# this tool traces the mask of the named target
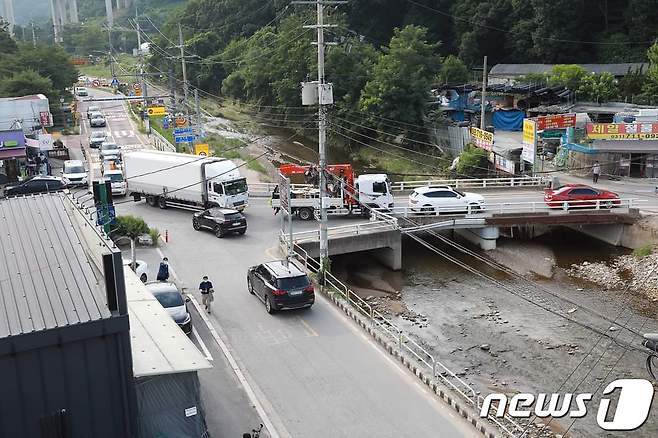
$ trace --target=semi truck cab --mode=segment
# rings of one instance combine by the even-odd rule
[[[249,198],[247,184],[245,178],[239,178],[234,180],[217,182],[218,181],[209,181],[208,186],[208,203],[223,208],[232,208],[239,211],[243,211],[248,205]]]
[[[394,206],[394,198],[391,189],[391,183],[386,174],[368,174],[357,177],[355,184],[357,189],[360,202],[372,208],[385,209],[392,209]]]

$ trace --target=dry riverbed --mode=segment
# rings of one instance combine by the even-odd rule
[[[640,332],[658,331],[658,304],[640,294],[623,294],[612,281],[607,289],[580,278],[573,278],[573,264],[588,266],[615,263],[616,259],[601,260],[602,249],[596,248],[581,257],[567,251],[567,256],[541,242],[501,241],[500,249],[487,255],[513,269],[532,283],[501,273],[461,256],[462,260],[502,282],[509,291],[495,286],[489,281],[457,268],[410,241],[404,241],[404,267],[401,273],[392,273],[360,255],[337,258],[333,265],[337,275],[353,286],[353,290],[407,331],[435,357],[484,395],[496,392],[511,394],[519,392],[598,392],[590,404],[590,413],[571,427],[568,419],[555,420],[549,425],[553,435],[587,437],[628,436],[623,434],[605,434],[596,424],[596,414],[602,385],[619,378],[648,378],[644,365],[646,356],[640,351],[619,346],[639,346],[640,339],[628,328]],[[633,435],[640,437],[658,437],[658,410],[655,406],[648,423]],[[648,272],[644,264],[656,266],[656,260],[647,258],[637,269],[637,273]],[[542,427],[533,427],[531,436],[542,436],[537,433]],[[571,378],[566,377],[583,361]],[[600,332],[608,335],[598,342]],[[622,255],[623,260],[633,256]]]

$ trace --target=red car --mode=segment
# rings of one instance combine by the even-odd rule
[[[621,201],[618,194],[606,190],[596,189],[586,185],[580,184],[568,184],[555,189],[545,189],[544,202],[551,208],[563,208],[567,209],[572,208],[596,208],[598,200],[599,208],[610,208],[621,205]]]

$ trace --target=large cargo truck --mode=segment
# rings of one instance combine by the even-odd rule
[[[207,157],[171,152],[141,150],[123,153],[123,163],[128,194],[137,201],[144,197],[149,205],[163,208],[174,207],[193,210],[204,209],[215,207],[230,208],[242,211],[248,206],[248,190],[246,180],[232,161],[214,157]]]

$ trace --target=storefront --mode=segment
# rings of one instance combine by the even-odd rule
[[[21,173],[21,168],[25,165],[26,151],[26,143],[25,136],[22,130],[10,130],[6,131],[0,131],[0,175],[0,183],[17,181]]]

